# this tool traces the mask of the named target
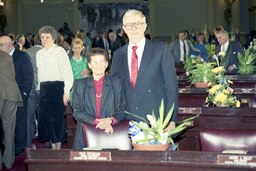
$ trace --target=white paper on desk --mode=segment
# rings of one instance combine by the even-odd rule
[[[222,151],[222,153],[226,153],[239,154],[247,154],[248,151],[246,150],[226,150]]]
[[[102,148],[98,147],[87,147],[82,149],[85,150],[86,152],[86,150],[90,151],[97,150],[102,150]]]

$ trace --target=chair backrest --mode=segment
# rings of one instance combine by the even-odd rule
[[[128,134],[129,120],[124,120],[119,123],[114,125],[113,126],[113,134],[109,134],[107,135],[103,130],[96,128],[95,127],[95,126],[85,123],[83,126],[83,131],[84,137],[85,147],[95,147],[105,149],[112,149],[127,150],[131,150],[131,141]]]
[[[256,129],[205,129],[200,132],[200,140],[201,150],[204,151],[221,152],[227,150],[244,150],[250,152],[256,152]]]

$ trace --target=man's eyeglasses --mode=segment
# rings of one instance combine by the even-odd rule
[[[141,28],[144,23],[145,22],[135,22],[133,23],[128,23],[124,25],[125,29],[130,30],[134,27],[134,28],[139,29]]]

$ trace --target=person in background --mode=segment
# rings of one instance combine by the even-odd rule
[[[197,42],[194,46],[195,51],[194,49],[192,53],[192,54],[196,56],[198,56],[203,59],[203,60],[207,62],[209,61],[207,52],[205,47],[204,38],[203,34],[202,33],[198,33],[197,38]]]
[[[70,59],[70,63],[72,68],[73,74],[74,80],[84,78],[88,76],[88,69],[87,58],[85,56],[81,56],[81,54],[84,48],[83,43],[83,42],[80,38],[74,38],[71,44],[73,53],[72,59],[71,57]]]
[[[0,147],[4,144],[4,148],[3,155],[1,149],[0,152],[0,169],[2,169],[2,163],[4,164],[7,169],[11,169],[13,164],[15,160],[15,136],[16,114],[17,108],[18,106],[22,106],[22,99],[17,83],[15,79],[15,71],[12,56],[0,50],[0,93],[0,120],[1,124],[0,129],[4,129],[2,130],[4,131],[0,130],[1,135],[0,138],[2,140],[0,143]],[[0,45],[1,46],[3,46],[3,44]]]
[[[25,47],[24,49],[25,41],[25,36],[22,34],[20,34],[16,36],[15,41],[15,47],[17,50],[24,51]]]
[[[186,39],[186,35],[185,31],[180,31],[179,34],[179,38],[173,41],[171,46],[171,50],[175,63],[179,63],[181,62],[183,63],[186,57],[190,56],[190,46]]]
[[[32,87],[29,98],[28,97],[27,112],[27,147],[31,147],[32,142],[34,138],[36,125],[37,121],[36,113],[38,106],[39,97],[38,82],[38,76],[36,58],[36,54],[41,48],[42,50],[41,41],[39,35],[35,35],[34,40],[35,45],[27,49],[25,49],[25,51],[30,57],[32,63],[34,74],[34,79]]]
[[[42,44],[43,48],[37,52],[36,56],[38,72],[38,80],[40,84],[39,103],[38,118],[39,140],[42,142],[50,142],[53,149],[61,149],[61,145],[66,139],[66,125],[64,113],[65,111],[65,105],[68,105],[70,98],[70,91],[72,87],[73,83],[73,75],[72,70],[67,52],[63,48],[59,46],[54,43],[57,38],[58,34],[54,27],[50,26],[44,26],[39,30],[39,34]]]
[[[105,74],[105,71],[108,65],[108,54],[105,49],[99,48],[92,48],[88,53],[88,63],[89,67],[92,71],[92,76],[74,81],[73,92],[73,116],[77,122],[75,138],[73,148],[77,150],[82,150],[84,146],[84,141],[82,129],[83,123],[85,122],[95,126],[96,128],[101,129],[108,134],[113,134],[113,125],[121,121],[124,117],[125,99],[123,90],[123,86],[122,82],[117,76],[111,77]]]
[[[176,71],[171,51],[167,44],[160,41],[152,41],[145,38],[145,33],[147,26],[145,14],[138,10],[132,9],[125,12],[123,19],[123,28],[129,38],[129,43],[116,50],[113,57],[110,74],[114,76],[117,75],[124,81],[124,88],[126,99],[126,111],[138,115],[143,118],[147,119],[146,115],[153,112],[154,110],[156,117],[159,117],[159,107],[162,100],[163,99],[165,103],[165,114],[169,111],[174,103],[174,112],[167,129],[171,130],[175,128],[175,123],[178,119],[178,87]],[[131,115],[126,115],[126,119],[130,119],[139,120]]]
[[[238,70],[238,68],[239,62],[237,57],[238,55],[238,53],[244,54],[244,51],[240,43],[235,41],[230,41],[229,38],[228,33],[223,29],[219,30],[217,30],[215,31],[215,35],[219,43],[219,44],[215,49],[215,54],[219,54],[219,52],[223,52],[226,54],[222,57],[220,57],[220,63],[225,67],[225,71],[230,74],[236,74]]]
[[[11,38],[7,36],[3,36],[1,37],[0,38],[0,50],[1,50],[7,53],[13,57],[13,61],[15,69],[15,78],[19,88],[22,97],[23,105],[22,107],[18,107],[16,115],[15,139],[15,155],[17,156],[21,156],[24,152],[25,146],[26,148],[27,134],[27,102],[29,97],[33,82],[34,78],[33,69],[29,55],[25,52],[15,49]]]

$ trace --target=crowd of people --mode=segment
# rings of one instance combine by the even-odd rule
[[[130,115],[125,115],[125,111],[136,114],[146,119],[146,115],[154,110],[157,118],[161,100],[164,100],[166,113],[174,103],[175,109],[167,129],[172,131],[178,119],[178,86],[176,74],[175,63],[182,62],[193,53],[206,61],[210,60],[205,48],[206,43],[216,44],[216,53],[223,51],[228,55],[226,65],[227,72],[236,73],[238,63],[237,58],[237,52],[243,53],[243,49],[240,43],[235,40],[231,41],[228,34],[223,27],[217,26],[214,31],[215,35],[211,36],[206,30],[202,33],[198,32],[193,38],[185,31],[181,31],[177,39],[172,42],[169,47],[164,41],[151,40],[145,36],[147,25],[145,15],[140,11],[132,9],[125,12],[123,19],[123,28],[116,31],[110,30],[99,33],[92,38],[90,33],[80,29],[75,35],[71,32],[66,22],[58,32],[53,26],[45,26],[39,29],[38,34],[16,35],[12,34],[0,36],[0,115],[4,136],[3,143],[5,147],[3,153],[3,163],[6,168],[11,168],[15,157],[23,154],[25,147],[31,147],[35,133],[35,125],[38,125],[38,137],[41,142],[48,142],[53,149],[61,149],[62,142],[66,142],[65,106],[69,105],[73,106],[73,116],[77,122],[74,149],[80,149],[84,148],[82,127],[84,122],[91,124],[109,134],[113,133],[113,125],[124,119],[138,120]],[[2,161],[2,155],[0,155],[0,161]]]

